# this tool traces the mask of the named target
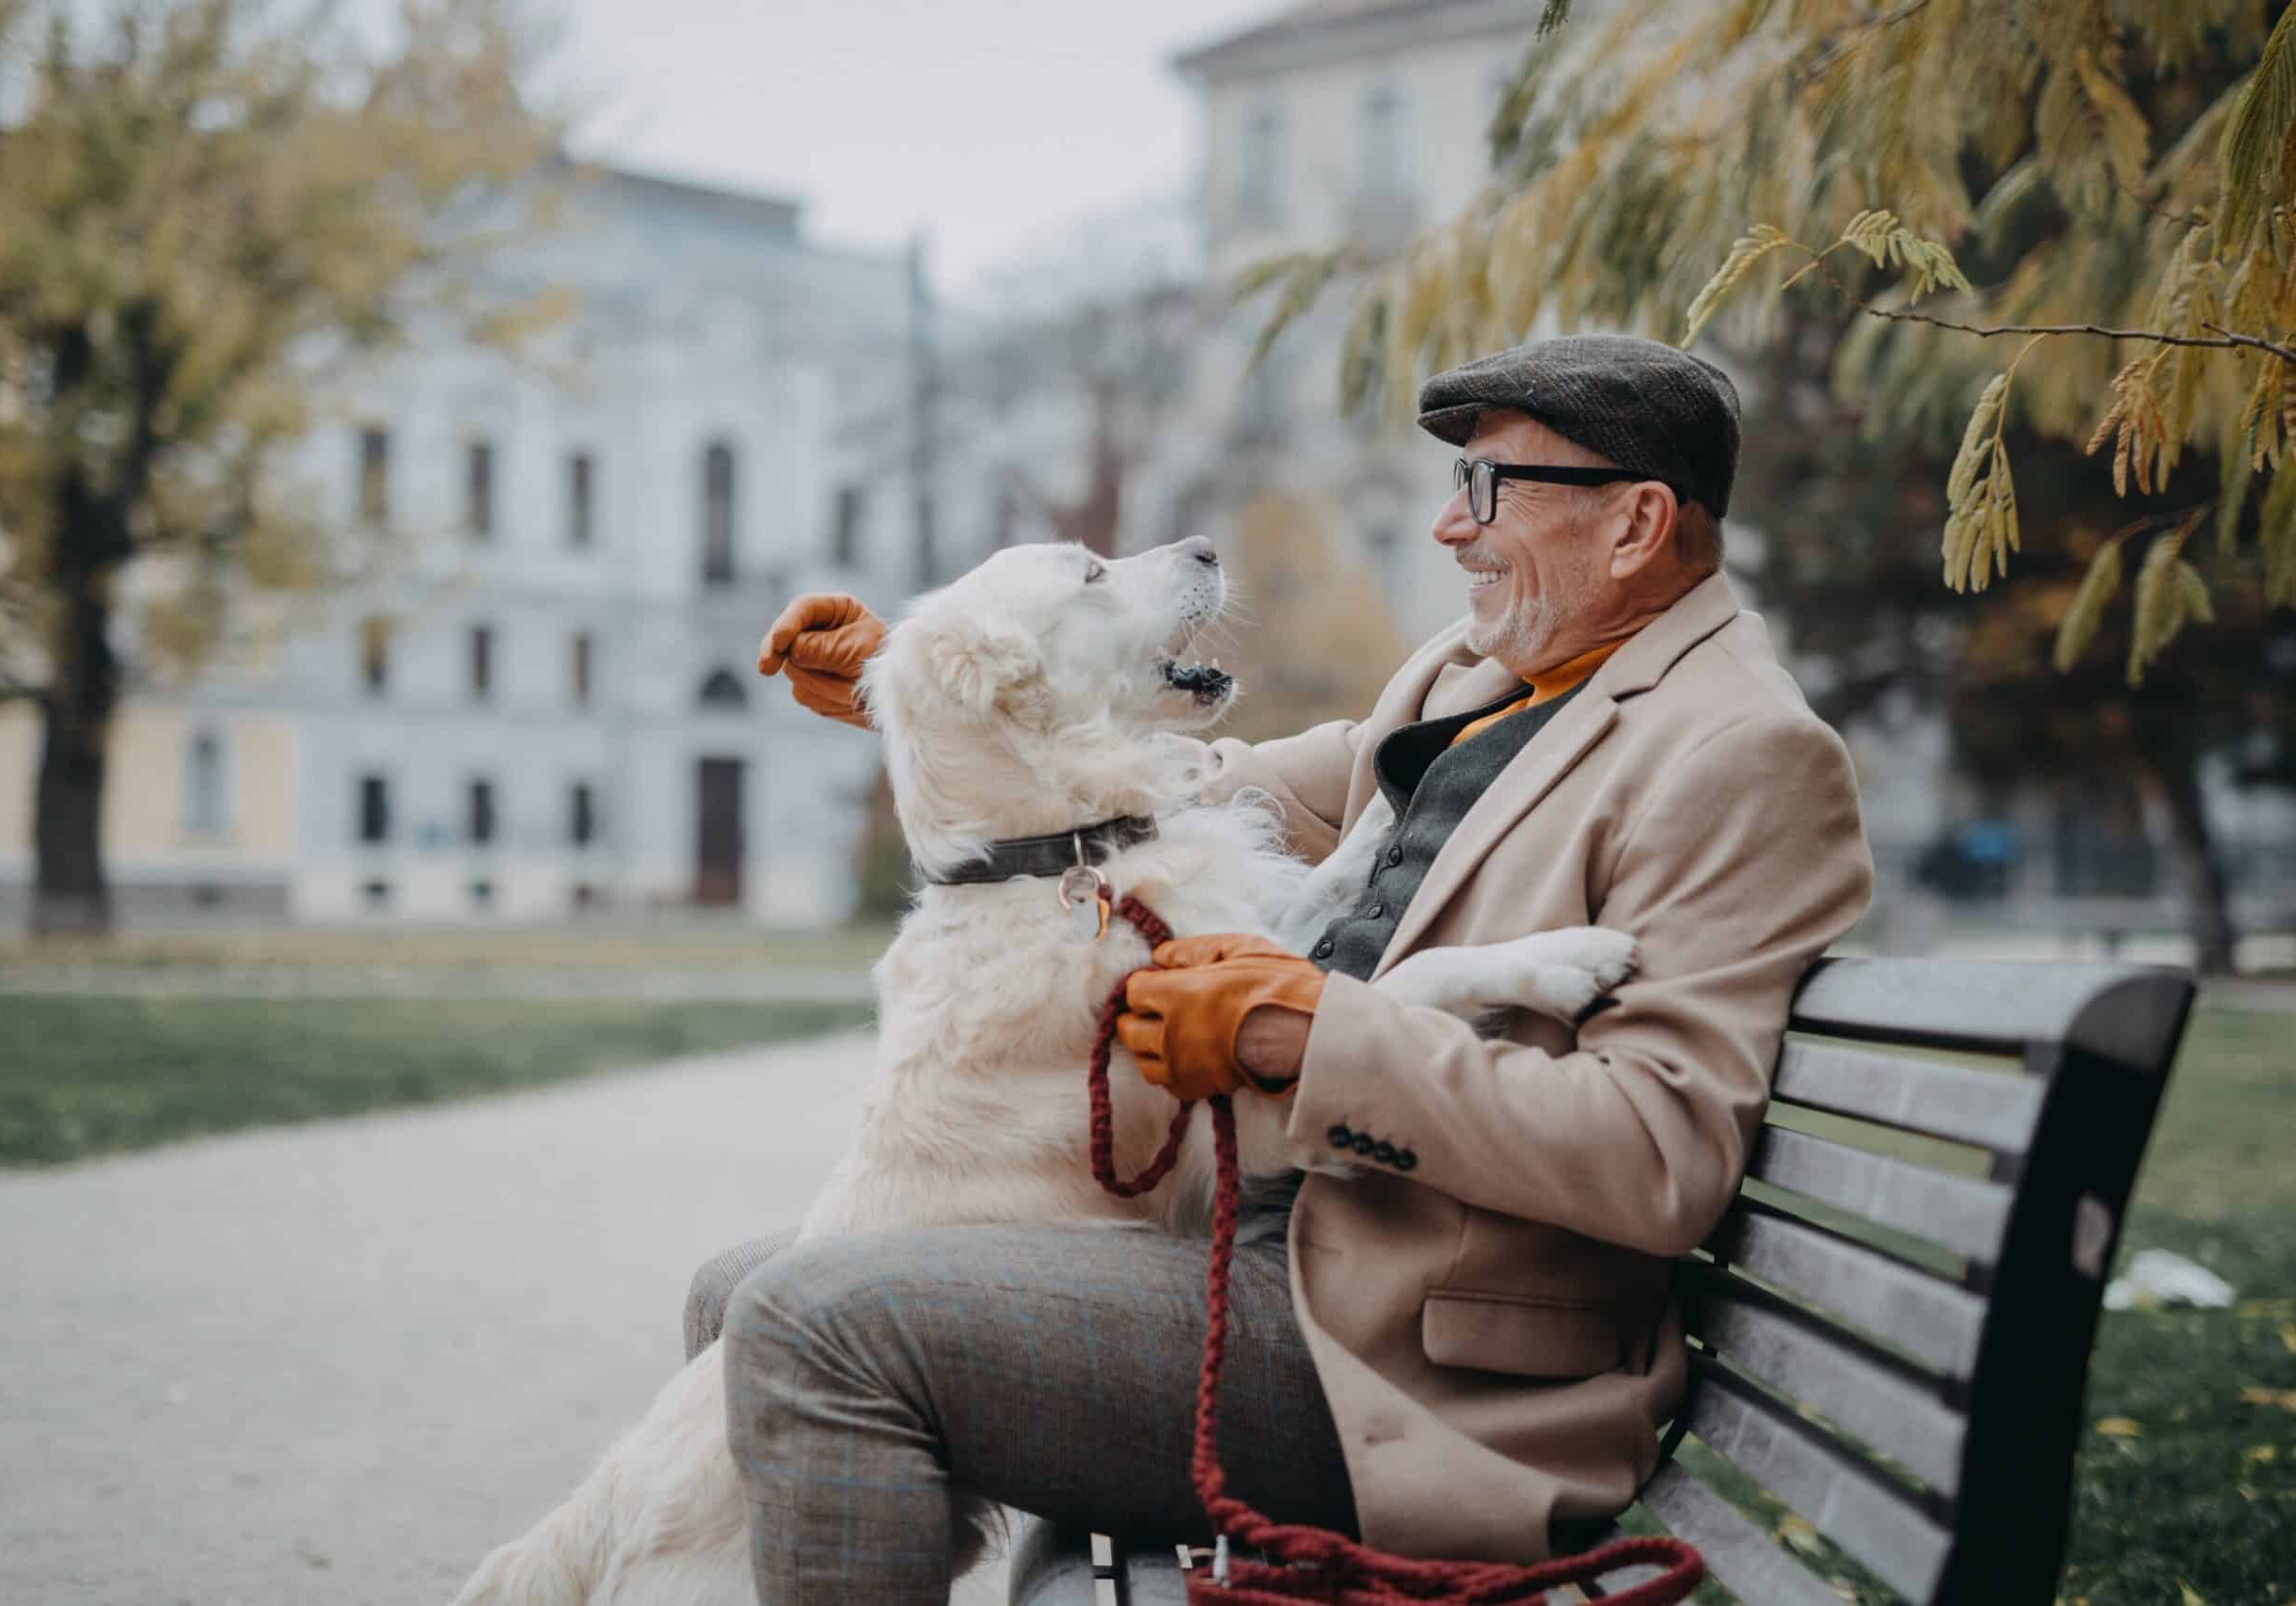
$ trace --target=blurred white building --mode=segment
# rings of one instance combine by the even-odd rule
[[[117,726],[104,839],[115,889],[131,915],[178,908],[306,919],[552,917],[586,905],[716,904],[777,923],[838,918],[852,899],[851,855],[877,755],[867,737],[805,715],[754,672],[762,629],[795,591],[831,586],[886,597],[913,578],[913,462],[907,421],[855,416],[872,398],[910,392],[927,309],[911,254],[838,252],[807,242],[795,204],[608,170],[578,186],[565,229],[489,266],[497,289],[571,288],[579,309],[517,357],[443,334],[350,381],[298,465],[321,522],[374,563],[370,580],[321,598],[265,662],[220,665],[188,692],[135,694]],[[29,882],[29,819],[0,818],[0,884]],[[32,732],[20,723],[0,743],[22,748],[29,773]]]

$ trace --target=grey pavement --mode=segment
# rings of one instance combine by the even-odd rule
[[[0,1600],[14,1606],[429,1606],[447,1600],[480,1557],[562,1498],[681,1361],[680,1313],[690,1270],[734,1240],[794,1221],[829,1167],[856,1107],[868,1039],[847,1035],[711,1057],[483,1102],[236,1136],[0,1180]],[[1001,1581],[989,1570],[958,1591],[967,1606],[1001,1599]]]
[[[504,999],[607,1002],[867,1003],[875,997],[867,970],[777,965],[716,970],[693,966],[293,965],[36,963],[0,969],[0,994],[258,998]]]

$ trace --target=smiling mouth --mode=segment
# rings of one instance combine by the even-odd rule
[[[1479,569],[1469,568],[1465,570],[1467,580],[1467,590],[1472,593],[1485,589],[1496,583],[1506,571],[1498,569]]]
[[[1233,676],[1220,670],[1215,660],[1209,665],[1197,661],[1183,665],[1173,660],[1167,659],[1160,661],[1160,670],[1165,681],[1175,689],[1189,693],[1199,707],[1209,707],[1226,697],[1234,687]]]

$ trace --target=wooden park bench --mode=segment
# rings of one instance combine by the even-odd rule
[[[2047,1606],[2062,1567],[2087,1368],[2103,1287],[2137,1169],[2195,990],[2184,971],[2134,965],[1842,959],[1820,962],[1797,994],[1767,1121],[1738,1199],[1704,1248],[1678,1266],[1693,1345],[1690,1392],[1623,1532],[1671,1532],[1702,1551],[1710,1575],[1750,1606],[1840,1606],[1844,1597],[1964,1606]],[[1010,1576],[1013,1606],[1157,1606],[1183,1601],[1183,1569],[1204,1554],[1036,1525],[1025,1530]]]

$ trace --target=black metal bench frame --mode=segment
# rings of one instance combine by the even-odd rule
[[[1829,1579],[1847,1578],[1861,1595],[1937,1606],[2048,1606],[2062,1568],[2087,1370],[2104,1285],[2140,1161],[2196,989],[2186,971],[2153,966],[1842,959],[1820,962],[1799,989],[1749,1183],[1702,1252],[1680,1264],[1693,1352],[1690,1393],[1664,1442],[1665,1457],[1627,1522],[1675,1533],[1702,1550],[1712,1575],[1750,1606],[1841,1606]],[[1152,1606],[1183,1600],[1185,1552],[1034,1525],[1025,1531],[1010,1574],[1013,1606]],[[1823,1537],[1788,1547],[1701,1477],[1746,1478]],[[1686,1435],[1703,1454],[1676,1455]]]

